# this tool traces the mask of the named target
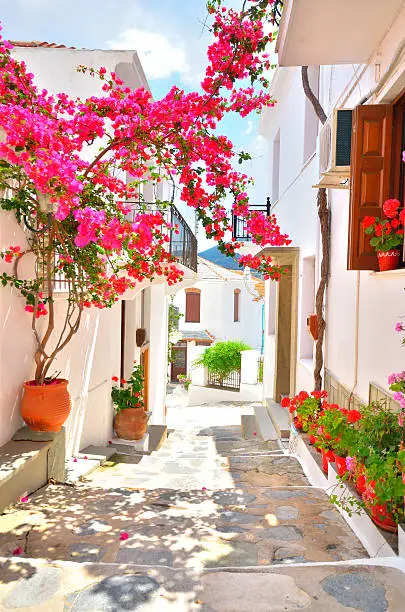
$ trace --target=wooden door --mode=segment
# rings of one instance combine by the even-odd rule
[[[148,411],[149,387],[149,348],[146,348],[141,355],[141,365],[143,369],[144,377],[144,388],[143,390],[145,411]]]
[[[186,343],[182,343],[177,345],[173,346],[172,350],[173,360],[171,366],[171,382],[178,383],[177,375],[182,374],[187,375],[187,347]]]

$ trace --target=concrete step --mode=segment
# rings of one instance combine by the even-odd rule
[[[278,440],[280,437],[273,423],[266,406],[262,404],[255,404],[254,407],[254,412],[257,423],[262,437],[264,441],[273,440]]]
[[[269,398],[266,398],[266,402],[272,422],[279,436],[284,439],[289,437],[290,433],[289,414],[287,409],[282,408],[280,404]]]
[[[263,440],[255,415],[248,414],[250,415],[241,415],[241,423],[242,435],[245,440]]]

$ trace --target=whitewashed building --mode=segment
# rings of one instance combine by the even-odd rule
[[[80,329],[57,359],[54,369],[68,379],[73,408],[66,425],[67,435],[67,454],[71,455],[90,445],[105,445],[112,436],[113,411],[110,394],[112,376],[129,377],[134,360],[144,365],[146,382],[146,399],[148,410],[152,412],[151,423],[165,424],[165,400],[167,376],[167,327],[168,287],[163,280],[149,281],[140,284],[112,308],[104,310],[90,309],[84,312]],[[17,59],[25,61],[29,70],[36,76],[36,84],[52,93],[65,92],[74,97],[85,97],[102,94],[100,82],[90,76],[77,73],[76,66],[81,65],[97,68],[104,66],[109,71],[115,71],[129,88],[149,87],[136,51],[92,50],[68,48],[47,43],[29,42],[16,42],[13,54]],[[32,378],[34,345],[30,317],[24,310],[24,299],[9,288],[0,288],[0,318],[2,322],[0,334],[0,446],[4,445],[22,425],[19,409],[23,382]],[[174,255],[180,254],[179,263],[184,272],[184,283],[194,282],[196,265],[196,241],[191,231],[174,207],[174,222],[181,226],[179,234],[172,238],[172,251]],[[11,212],[0,211],[0,250],[12,244],[24,245],[24,233]],[[148,202],[164,198],[164,194],[149,184],[144,187],[144,199]],[[56,312],[63,313],[66,306],[63,291],[59,291],[56,303]],[[136,344],[136,332],[140,328],[147,332],[141,347]],[[193,247],[186,252],[182,240]],[[6,264],[0,261],[1,271],[6,270]]]
[[[213,341],[241,340],[260,353],[262,349],[263,326],[263,296],[264,284],[261,280],[250,275],[249,270],[231,269],[219,265],[199,255],[197,280],[193,286],[178,291],[174,297],[173,304],[180,312],[179,330],[184,338],[174,347],[174,361],[171,368],[171,380],[176,383],[178,374],[189,372],[192,362],[200,351],[195,352],[194,347],[209,346]],[[225,257],[219,260],[229,265]],[[212,251],[218,249],[209,249],[206,256]],[[229,264],[235,263],[231,259]]]
[[[350,397],[364,401],[387,394],[387,375],[403,369],[404,351],[394,325],[405,313],[405,267],[389,272],[378,272],[376,257],[363,233],[360,219],[365,215],[378,215],[386,198],[398,198],[404,206],[404,166],[401,153],[405,148],[405,3],[401,0],[360,0],[353,2],[342,0],[285,0],[277,43],[278,63],[270,90],[278,104],[263,113],[259,129],[268,141],[268,184],[272,206],[283,231],[291,235],[291,247],[265,249],[277,260],[288,267],[288,273],[279,285],[266,282],[265,347],[265,396],[279,400],[282,395],[313,388],[314,342],[307,328],[307,315],[314,313],[315,294],[320,279],[321,245],[315,185],[326,186],[331,218],[330,247],[330,270],[324,306],[326,333],[324,345],[324,382],[334,401],[346,404]],[[350,145],[348,139],[336,130],[336,109],[351,110],[351,157],[343,166],[338,164],[339,147]],[[309,66],[310,83],[330,121],[323,128],[304,93],[301,74],[301,65]]]

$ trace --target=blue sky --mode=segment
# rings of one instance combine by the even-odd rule
[[[79,47],[107,49],[111,48],[134,49],[138,51],[155,99],[161,98],[175,84],[187,90],[197,90],[206,64],[206,49],[210,42],[210,33],[204,25],[207,15],[204,0],[69,0],[10,0],[3,3],[0,14],[5,38],[17,40],[38,40]],[[255,160],[238,167],[256,179],[256,185],[252,190],[252,201],[264,202],[267,191],[265,156],[266,145],[261,137],[257,135],[258,116],[254,114],[244,119],[234,116],[225,118],[220,130],[231,139],[237,150],[250,151]],[[199,240],[201,250],[209,245],[200,231]],[[239,9],[242,0],[228,0],[227,4]]]

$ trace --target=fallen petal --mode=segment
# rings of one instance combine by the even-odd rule
[[[119,539],[122,541],[124,541],[128,539],[129,538],[129,534],[126,532],[121,532],[120,535]]]
[[[23,549],[21,547],[17,547],[13,552],[14,557],[15,556],[19,555],[23,553]]]
[[[25,503],[27,503],[29,501],[29,497],[27,496],[23,496],[20,500],[20,502]]]

